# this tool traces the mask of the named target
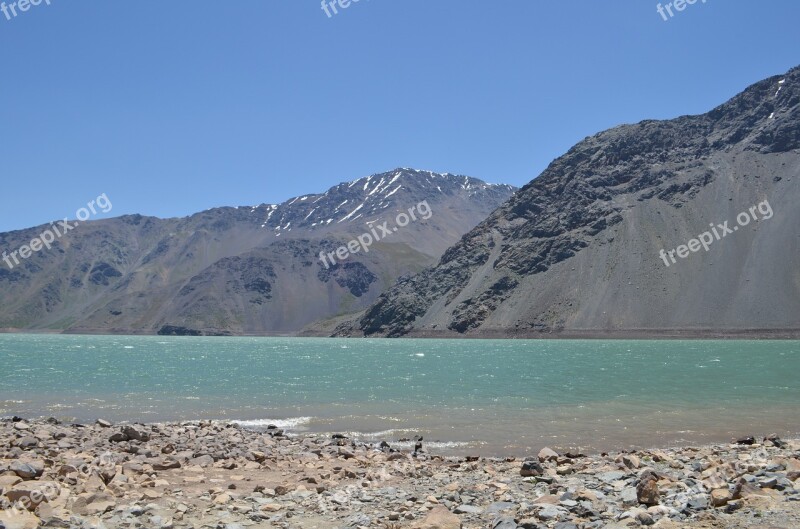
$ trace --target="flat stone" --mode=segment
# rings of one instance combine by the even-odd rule
[[[492,522],[491,529],[518,529],[517,525],[513,518],[505,517],[499,517]]]
[[[479,507],[463,504],[465,505],[460,505],[453,510],[457,514],[482,514],[484,511],[484,509]]]
[[[532,501],[535,504],[541,504],[558,505],[560,501],[560,498],[554,495],[544,495]]]
[[[698,494],[689,499],[688,503],[688,507],[694,510],[703,510],[707,509],[709,505],[707,496],[703,494]]]
[[[209,455],[203,455],[198,457],[197,457],[190,460],[190,464],[204,468],[208,467],[214,464],[214,458]]]
[[[73,505],[72,510],[77,514],[82,516],[102,514],[112,510],[116,507],[116,503],[111,495],[103,493],[85,493],[78,496]]]
[[[559,522],[552,528],[555,529],[578,529],[577,525],[571,522]]]
[[[632,487],[627,487],[629,488],[625,488],[619,496],[624,505],[635,505],[639,503],[638,500],[636,488]]]
[[[26,436],[21,438],[16,441],[16,446],[17,446],[23,449],[29,449],[37,447],[40,441],[35,437],[31,436]]]
[[[598,479],[606,483],[611,483],[620,480],[625,477],[625,473],[620,471],[612,471],[608,472],[605,472],[597,475]]]
[[[173,469],[177,469],[181,468],[181,464],[179,461],[171,459],[166,459],[161,461],[157,462],[152,465],[155,471],[161,471]]]
[[[546,505],[537,513],[537,517],[543,521],[548,521],[557,520],[562,517],[568,513],[563,509],[552,505]]]
[[[486,508],[485,512],[488,514],[495,514],[501,512],[505,510],[514,509],[519,505],[512,502],[496,502],[491,504]]]
[[[452,513],[445,506],[436,506],[428,513],[424,519],[413,525],[413,529],[461,529],[462,525],[459,517]]]
[[[711,492],[711,505],[715,507],[720,507],[726,505],[732,498],[730,492],[726,489],[716,489]]]
[[[622,462],[627,468],[634,469],[638,469],[640,465],[640,459],[636,455],[632,454],[625,454],[620,457]]]
[[[223,505],[231,502],[232,501],[232,497],[228,494],[227,493],[223,493],[214,498],[213,503],[216,505]]]

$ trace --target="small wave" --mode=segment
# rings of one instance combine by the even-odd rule
[[[398,428],[375,432],[343,432],[348,437],[360,441],[368,443],[376,443],[379,441],[387,441],[392,448],[405,449],[413,449],[417,441],[398,441],[397,438],[404,439],[412,438],[424,430],[412,428]],[[471,447],[474,443],[463,441],[423,441],[423,445],[426,449],[443,450],[450,450]]]
[[[469,442],[459,441],[451,441],[447,442],[439,441],[424,441],[423,446],[426,450],[433,449],[456,449],[469,447],[473,445]],[[415,442],[411,441],[412,442],[394,442],[390,443],[393,448],[410,449],[414,448]]]
[[[231,423],[247,428],[265,428],[270,425],[274,425],[279,428],[290,429],[297,429],[302,426],[304,426],[311,422],[312,417],[294,417],[296,418],[280,419],[266,419],[244,420],[239,420],[231,421]]]
[[[420,430],[412,428],[404,428],[400,429],[391,429],[375,432],[355,432],[353,431],[344,433],[346,436],[362,440],[390,440],[395,437],[406,437],[420,431]]]
[[[423,353],[417,353],[413,356],[419,357],[423,357],[426,355]]]
[[[134,346],[124,346],[124,349],[134,349]]]

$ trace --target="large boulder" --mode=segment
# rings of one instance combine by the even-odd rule
[[[12,511],[0,511],[0,527],[4,527],[6,529],[38,529],[40,526],[41,520],[33,514],[27,511],[23,511],[16,513]]]
[[[557,453],[551,449],[547,447],[543,448],[538,454],[538,458],[540,462],[553,461],[557,461],[558,457]]]
[[[544,472],[544,469],[539,462],[531,458],[527,458],[523,463],[519,474],[523,477],[527,477],[542,476]]]
[[[12,504],[24,506],[27,510],[32,511],[42,503],[56,500],[61,492],[61,487],[58,483],[49,481],[23,481],[13,486],[10,490],[6,491],[5,496]]]
[[[44,471],[44,464],[40,462],[31,462],[15,461],[10,465],[9,469],[22,479],[34,479],[42,475]]]
[[[0,478],[0,489],[4,489],[6,490],[11,488],[15,485],[22,481],[22,478],[15,475],[2,475]]]
[[[145,442],[149,441],[149,435],[146,433],[138,431],[134,427],[130,426],[123,426],[122,431],[128,438],[128,439],[141,442]]]
[[[651,474],[645,474],[642,478],[636,488],[637,498],[638,502],[645,505],[651,506],[658,505],[660,493],[659,491],[657,478]]]

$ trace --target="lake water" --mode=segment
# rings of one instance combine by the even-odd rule
[[[86,423],[102,417],[113,421],[150,422],[207,419],[238,421],[253,428],[272,423],[296,432],[339,432],[367,440],[394,442],[422,434],[432,451],[490,455],[522,455],[546,445],[557,449],[576,448],[588,451],[725,441],[735,436],[768,434],[795,435],[800,431],[800,341],[419,340],[18,335],[0,335],[0,415],[49,416]]]

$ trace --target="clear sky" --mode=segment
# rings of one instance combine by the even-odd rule
[[[698,0],[665,22],[652,0],[362,0],[328,18],[318,0],[188,0],[156,1],[45,0],[10,19],[0,12],[0,231],[22,228],[70,215],[103,192],[113,203],[112,215],[139,213],[164,217],[185,215],[215,206],[275,203],[297,195],[325,190],[336,183],[401,166],[471,175],[492,182],[524,185],[580,139],[617,124],[706,112],[756,81],[800,64],[800,3],[796,0]]]

